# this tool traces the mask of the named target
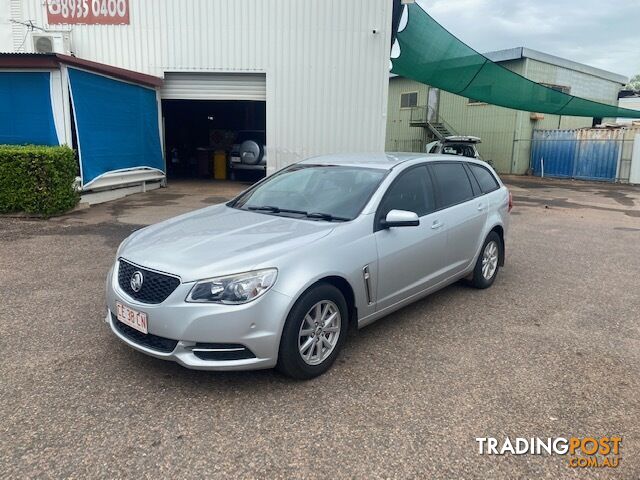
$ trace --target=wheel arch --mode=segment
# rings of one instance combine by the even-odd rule
[[[505,248],[504,231],[504,227],[499,224],[493,226],[487,235],[492,232],[496,232],[500,239],[500,255],[499,266],[504,266],[505,260]]]
[[[349,329],[357,325],[357,320],[358,316],[357,311],[357,306],[355,298],[355,293],[349,281],[341,275],[331,274],[318,279],[309,284],[305,289],[300,292],[292,303],[289,312],[305,293],[317,286],[321,284],[328,284],[333,286],[339,290],[344,297],[347,304],[348,312],[348,325]]]

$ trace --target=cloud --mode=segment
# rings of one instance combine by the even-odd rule
[[[640,14],[640,2],[636,0],[590,0],[574,1],[552,0],[444,0],[424,0],[424,4],[430,14],[448,30],[474,49],[483,52],[523,46],[628,76],[640,73],[640,30],[637,25]]]

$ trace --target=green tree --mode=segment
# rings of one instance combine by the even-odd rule
[[[628,89],[633,90],[637,92],[640,92],[640,74],[636,74],[638,75],[633,76],[630,81],[625,87],[625,89]]]

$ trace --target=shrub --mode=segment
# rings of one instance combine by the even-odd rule
[[[77,172],[77,165],[73,149],[66,147],[56,147],[28,145],[24,146],[0,145],[0,213],[17,212],[25,212],[31,214],[40,214],[47,216],[65,212],[75,207],[79,200],[79,195],[73,186]]]

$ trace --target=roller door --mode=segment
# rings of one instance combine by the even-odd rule
[[[161,99],[166,100],[244,100],[266,101],[266,78],[265,74],[241,73],[182,73],[166,73],[164,85],[161,90]]]

